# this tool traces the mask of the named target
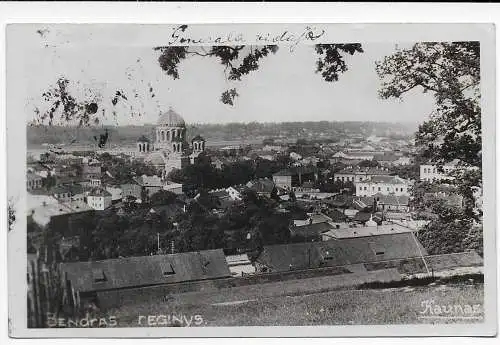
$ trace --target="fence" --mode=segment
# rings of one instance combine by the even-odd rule
[[[27,288],[28,286],[27,302],[28,328],[45,328],[49,327],[49,317],[53,318],[66,317],[74,317],[82,314],[82,310],[79,298],[79,294],[74,292],[67,283],[66,277],[64,277],[59,264],[55,263],[47,263],[39,255],[28,260]]]

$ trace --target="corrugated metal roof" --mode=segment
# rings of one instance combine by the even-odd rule
[[[122,258],[91,262],[63,263],[62,268],[67,274],[75,290],[83,292],[136,287],[183,282],[227,277],[231,276],[222,248],[204,251],[173,254]]]
[[[373,176],[367,181],[366,182],[378,183],[395,184],[406,184],[409,182],[397,176],[387,176],[379,175],[377,176]]]

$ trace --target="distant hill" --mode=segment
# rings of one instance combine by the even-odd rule
[[[199,124],[189,125],[187,132],[188,140],[198,134],[210,141],[227,141],[247,139],[260,140],[267,138],[280,138],[295,139],[302,138],[312,140],[316,139],[341,138],[346,138],[354,136],[362,136],[366,137],[372,135],[398,138],[412,136],[417,129],[417,124],[409,124],[373,122],[331,122],[321,121],[319,122],[250,123],[208,124]],[[27,126],[27,139],[28,147],[37,147],[44,143],[69,145],[74,144],[86,145],[95,143],[94,137],[99,137],[107,127],[109,134],[110,142],[116,145],[122,145],[133,144],[142,134],[152,139],[154,138],[154,125],[131,126],[75,127],[53,126]]]

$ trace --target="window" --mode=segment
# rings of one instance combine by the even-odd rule
[[[367,189],[366,185],[364,188],[365,192]]]
[[[106,274],[105,276],[104,270],[100,269],[93,269],[92,272],[93,277],[93,281],[96,283],[99,283],[107,281]]]
[[[378,187],[378,191],[381,191],[381,187]]]
[[[389,192],[389,187],[386,188],[387,192]]]
[[[323,253],[323,260],[333,260],[333,252],[331,252],[328,250],[324,250]]]
[[[160,266],[163,276],[167,276],[174,275],[175,273],[175,271],[171,263],[160,263]]]
[[[398,192],[398,188],[396,186],[395,191]]]
[[[372,187],[372,191],[376,190],[375,189],[375,187]]]
[[[369,244],[370,248],[372,251],[376,256],[383,255],[385,254],[385,249],[384,247],[380,245],[375,243],[376,242],[370,242]]]
[[[427,173],[427,168],[423,168],[423,172],[424,174]]]
[[[360,185],[359,190],[363,190],[363,189]]]

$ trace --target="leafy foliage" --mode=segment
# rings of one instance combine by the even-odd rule
[[[433,255],[438,254],[445,254],[475,250],[479,255],[483,256],[483,241],[482,226],[478,225],[472,225],[469,221],[462,219],[451,219],[447,222],[441,221],[431,221],[424,229],[420,231],[418,237],[422,244],[427,250],[429,254]]]
[[[255,178],[271,178],[273,174],[287,167],[290,160],[286,157],[273,161],[259,158],[254,161],[239,161],[232,163],[225,164],[221,170],[216,169],[211,163],[211,158],[201,153],[199,159],[195,161],[195,164],[189,165],[180,170],[176,169],[172,170],[168,175],[168,179],[175,182],[184,184],[187,193],[192,194],[201,189],[215,189],[244,184]]]
[[[99,97],[95,96],[88,100],[77,100],[75,96],[70,93],[70,81],[66,78],[62,77],[57,80],[55,84],[42,94],[42,98],[44,101],[49,103],[49,109],[42,112],[39,108],[35,108],[35,123],[43,123],[48,120],[49,125],[52,125],[57,113],[59,113],[59,118],[65,122],[70,122],[76,119],[79,125],[87,125],[92,121],[96,124],[100,121],[96,115],[99,107],[97,102]]]
[[[481,121],[480,98],[480,55],[479,42],[444,42],[436,43],[429,43],[417,43],[411,49],[401,50],[387,57],[382,61],[376,63],[376,70],[382,80],[382,85],[379,93],[382,98],[400,98],[409,91],[415,88],[422,88],[424,92],[433,92],[437,107],[431,118],[420,126],[416,138],[416,144],[420,147],[423,157],[441,163],[454,159],[459,159],[473,166],[481,167]]]
[[[316,72],[321,74],[325,81],[329,82],[338,81],[340,74],[346,72],[348,69],[347,65],[343,58],[342,54],[354,55],[356,53],[364,53],[360,43],[351,43],[349,44],[319,44],[314,47],[319,57],[317,61],[317,67]]]
[[[261,63],[264,58],[276,53],[278,50],[278,45],[250,46],[240,45],[236,46],[213,46],[209,49],[184,46],[160,46],[153,49],[161,52],[158,61],[161,68],[166,74],[174,79],[179,79],[179,73],[178,66],[184,60],[192,56],[209,57],[217,59],[224,68],[225,77],[227,81],[241,81],[243,77],[259,69]],[[347,65],[344,59],[343,55],[347,54],[352,55],[356,53],[362,53],[363,50],[360,43],[351,43],[347,44],[321,44],[315,46],[315,50],[319,57],[317,61],[316,72],[321,74],[324,80],[328,82],[337,81],[341,73],[347,71]],[[231,88],[223,92],[220,99],[222,103],[234,106],[235,98],[239,96],[235,88]],[[183,26],[183,31],[188,27]]]
[[[440,203],[431,205],[431,209],[439,218],[428,225],[422,235],[422,241],[431,254],[461,251],[467,248],[475,248],[482,253],[482,231],[476,230],[480,227],[481,210],[476,210],[474,192],[482,187],[480,80],[480,42],[425,42],[415,44],[412,48],[400,50],[376,64],[376,70],[382,81],[382,85],[379,93],[382,98],[400,98],[406,93],[419,87],[425,92],[432,92],[437,107],[428,120],[421,124],[416,135],[416,144],[419,151],[419,159],[434,162],[441,171],[443,163],[457,159],[461,162],[459,166],[476,168],[475,170],[459,169],[453,174],[455,178],[448,182],[455,185],[457,191],[464,199],[462,208],[452,210]],[[413,194],[415,203],[419,204],[422,194],[428,186],[416,185]]]

